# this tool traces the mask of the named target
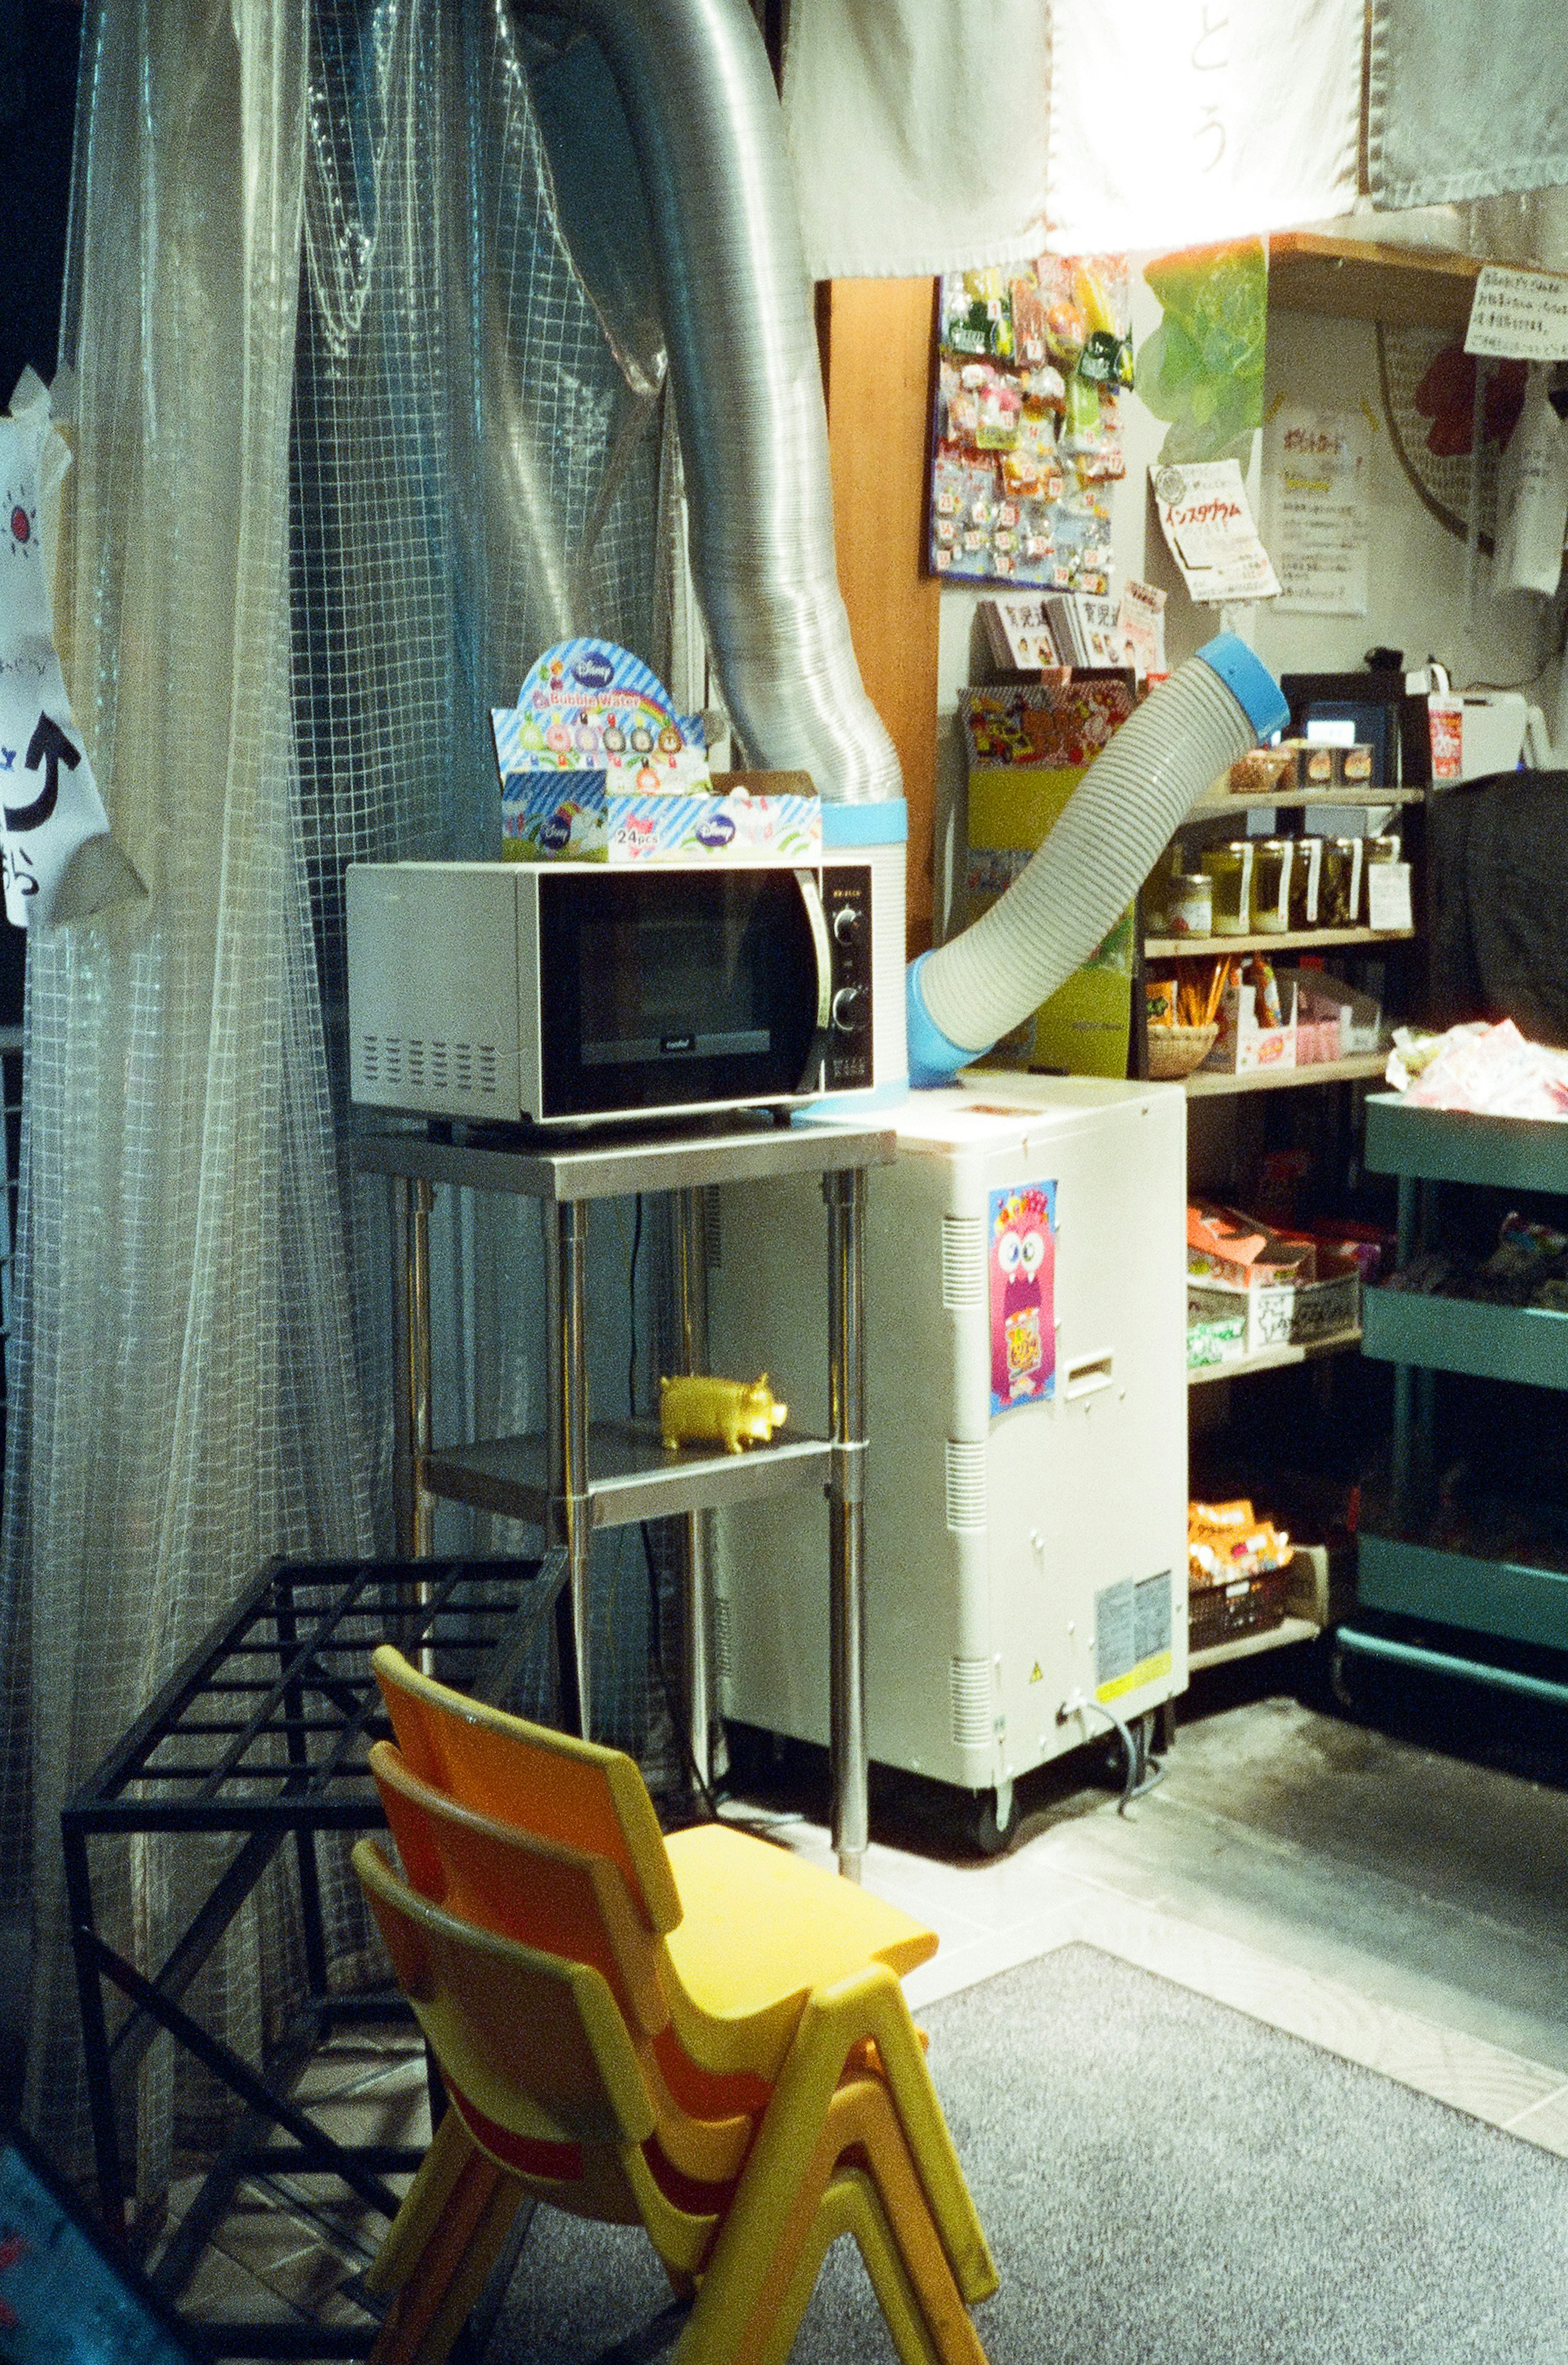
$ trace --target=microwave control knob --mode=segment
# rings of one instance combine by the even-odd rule
[[[834,913],[832,925],[834,939],[840,943],[854,942],[861,933],[862,914],[859,905],[846,903],[839,906]]]
[[[862,1029],[866,1023],[866,997],[861,987],[848,986],[838,989],[833,998],[831,1014],[832,1025],[836,1031],[853,1034]]]

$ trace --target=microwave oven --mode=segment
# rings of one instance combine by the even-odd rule
[[[348,866],[346,892],[351,1096],[358,1104],[477,1121],[565,1126],[819,1102],[874,1086],[871,868],[864,857],[808,868],[767,862],[670,864],[408,862]]]

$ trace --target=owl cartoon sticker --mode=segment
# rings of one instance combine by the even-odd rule
[[[995,1414],[1055,1395],[1054,1256],[1057,1183],[1051,1180],[991,1192],[989,1200],[988,1257],[991,1355],[991,1412]]]

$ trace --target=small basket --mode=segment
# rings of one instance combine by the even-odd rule
[[[1189,1650],[1195,1653],[1251,1633],[1271,1631],[1284,1621],[1291,1582],[1289,1566],[1214,1586],[1192,1590],[1189,1596]]]
[[[1217,1021],[1202,1026],[1151,1026],[1148,1031],[1149,1077],[1155,1081],[1181,1080],[1200,1067],[1213,1047],[1219,1032]]]

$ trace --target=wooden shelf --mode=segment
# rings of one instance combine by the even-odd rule
[[[1478,259],[1429,249],[1368,242],[1301,232],[1270,239],[1268,298],[1271,307],[1323,316],[1367,319],[1402,326],[1421,326],[1463,333],[1469,319],[1475,281],[1482,265]]]
[[[1374,930],[1364,926],[1214,936],[1146,937],[1145,958],[1220,958],[1246,951],[1277,952],[1292,948],[1313,950],[1331,947],[1412,941],[1415,930]]]
[[[1242,818],[1249,811],[1316,807],[1352,809],[1408,806],[1424,801],[1426,791],[1421,786],[1360,790],[1312,788],[1252,795],[1226,790],[1207,790],[1189,806],[1187,821],[1232,816]]]
[[[1297,1088],[1383,1078],[1389,1055],[1386,1049],[1349,1055],[1336,1061],[1310,1063],[1305,1066],[1255,1070],[1235,1074],[1199,1070],[1184,1079],[1188,1097],[1204,1097],[1258,1091]]]
[[[1245,1377],[1260,1372],[1296,1365],[1317,1357],[1360,1346],[1362,1334],[1359,1325],[1309,1342],[1277,1346],[1242,1359],[1189,1368],[1186,1376],[1189,1386]]]
[[[1196,1673],[1212,1666],[1255,1655],[1268,1651],[1316,1639],[1323,1630],[1314,1621],[1298,1616],[1287,1616],[1280,1625],[1190,1653],[1188,1663],[1190,1672]]]

